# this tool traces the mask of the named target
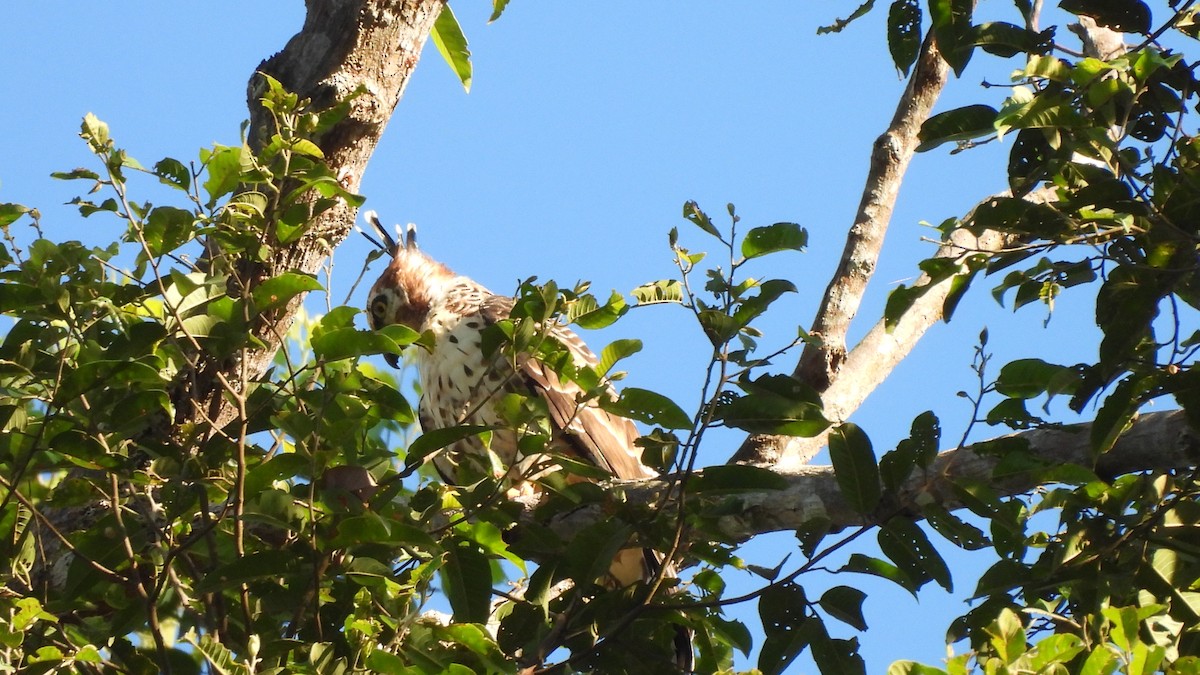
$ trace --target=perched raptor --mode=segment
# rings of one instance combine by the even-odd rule
[[[494,427],[489,449],[515,480],[545,468],[539,457],[523,457],[518,451],[518,431],[507,427],[495,404],[510,392],[544,400],[552,429],[550,446],[554,453],[599,467],[618,479],[648,478],[657,474],[641,462],[639,449],[634,442],[640,435],[632,421],[606,412],[592,402],[578,403],[582,388],[562,378],[536,358],[524,353],[510,359],[484,349],[486,329],[509,316],[514,304],[513,298],[497,295],[467,277],[458,275],[417,249],[412,226],[399,243],[384,228],[372,210],[364,215],[382,240],[375,242],[393,258],[370,290],[368,312],[373,329],[397,323],[433,335],[433,348],[417,350],[415,359],[422,396],[418,414],[425,430],[472,424]],[[439,474],[450,484],[461,484],[494,472],[494,462],[478,436],[462,439],[439,453],[432,459]],[[619,554],[609,571],[608,585],[625,586],[656,573],[662,557],[650,550],[630,549]],[[596,365],[599,360],[572,330],[556,322],[544,328],[567,350],[576,365]],[[681,627],[675,642],[678,663],[685,671],[691,669],[692,649],[689,632]],[[395,356],[388,359],[396,367]]]

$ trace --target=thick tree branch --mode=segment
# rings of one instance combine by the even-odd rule
[[[304,25],[283,50],[261,64],[257,71],[275,77],[286,89],[311,100],[316,108],[330,107],[355,95],[348,116],[316,139],[329,165],[347,190],[357,189],[368,162],[414,70],[434,21],[443,4],[441,0],[307,0],[307,13]],[[206,364],[186,389],[177,393],[177,430],[202,422],[206,414],[219,428],[236,417],[236,408],[222,390],[221,379],[236,383],[259,377],[269,366],[302,301],[303,295],[295,297],[285,308],[257,317],[250,330],[266,347],[245,353],[245,363]],[[264,263],[243,263],[238,266],[245,294],[263,281],[287,270],[315,274],[335,247],[351,232],[356,210],[344,203],[317,216],[304,237],[294,245],[274,247],[271,259]],[[258,101],[266,86],[257,72],[250,80],[248,97],[251,119],[249,134],[252,144],[262,143],[274,133],[273,121]]]
[[[825,416],[834,422],[846,421],[908,355],[927,331],[944,318],[945,303],[955,283],[954,277],[935,282],[923,273],[914,284],[915,288],[928,287],[889,331],[884,319],[879,320],[864,337],[847,355],[837,376],[822,395]],[[758,454],[781,471],[789,471],[805,465],[824,447],[827,437],[826,433],[810,438],[780,436],[768,437],[769,442],[758,447]],[[961,262],[969,256],[980,253],[991,254],[998,253],[1018,242],[1016,237],[985,229],[977,236],[968,228],[956,228],[935,253],[935,257],[956,259]],[[1042,188],[1025,195],[1024,199],[1044,204],[1055,199],[1054,189]],[[996,197],[991,195],[984,203]],[[964,220],[970,222],[970,214]]]
[[[940,57],[931,33],[924,40],[919,57],[889,127],[874,143],[867,177],[855,220],[849,231],[842,257],[823,298],[810,330],[823,339],[820,345],[806,345],[793,375],[824,392],[836,378],[846,356],[846,336],[851,322],[857,313],[869,281],[875,270],[905,172],[918,144],[918,131],[929,115],[947,81],[949,65]],[[770,464],[784,454],[789,438],[758,434],[748,437],[730,461]]]
[[[893,205],[909,159],[916,146],[916,135],[947,78],[947,66],[927,37],[918,65],[890,128],[876,144],[866,188],[855,225],[851,228],[842,260],[811,329],[825,338],[822,347],[807,346],[793,375],[820,389],[826,417],[834,421],[845,421],[908,354],[929,328],[943,317],[943,307],[954,280],[940,281],[919,298],[890,331],[881,319],[852,351],[846,352],[845,335],[857,309],[874,266]],[[756,434],[749,436],[729,461],[773,465],[781,471],[793,470],[809,462],[825,444],[826,435],[808,438]],[[974,252],[999,252],[1015,241],[990,231],[976,236],[960,228],[939,249],[935,257],[961,258]],[[1070,28],[1080,36],[1086,54],[1107,59],[1124,51],[1122,34],[1098,25],[1088,17],[1080,17],[1080,24]],[[909,130],[912,145],[904,161],[889,165],[879,149],[896,130]],[[923,107],[912,92],[920,88],[916,83],[922,66],[939,68],[940,83],[935,90],[926,92],[928,107]],[[1043,203],[1055,199],[1053,188],[1038,189],[1023,198]],[[929,277],[922,275],[916,286],[929,285]],[[910,126],[898,125],[908,111]],[[890,196],[890,201],[875,203],[880,196]],[[880,214],[879,221],[868,218],[872,214]],[[869,264],[855,262],[861,255]],[[866,217],[867,226],[859,227]]]
[[[1027,441],[1029,455],[1046,467],[1072,464],[1091,468],[1103,479],[1140,471],[1182,469],[1196,466],[1200,455],[1200,435],[1189,425],[1182,411],[1149,413],[1138,418],[1111,451],[1094,460],[1089,439],[1090,423],[1025,431],[1003,436]],[[766,532],[796,530],[814,518],[826,518],[834,531],[875,521],[855,512],[845,500],[831,466],[808,466],[780,473],[788,483],[785,489],[719,494],[724,514],[716,520],[717,536],[736,543]],[[953,487],[957,483],[977,481],[987,483],[1000,498],[1030,492],[1044,483],[1036,473],[1027,471],[998,475],[995,471],[1002,457],[986,454],[991,441],[941,453],[930,467],[911,478],[888,507],[891,512],[901,511],[920,518],[918,504],[937,503],[950,510],[964,507]],[[626,501],[636,505],[661,504],[672,483],[667,478],[620,485]],[[555,520],[550,526],[567,539],[588,524],[610,516],[601,505],[592,505]],[[526,520],[536,520],[532,505],[523,512]],[[702,493],[687,496],[693,505],[706,496]],[[675,513],[673,504],[663,507],[663,513]]]
[[[259,103],[265,85],[259,73],[266,73],[318,108],[329,107],[356,94],[347,116],[316,139],[329,165],[347,190],[354,191],[415,67],[443,0],[308,0],[305,25],[280,52],[262,63],[251,77],[248,95],[251,123],[248,135],[252,144],[258,144],[275,132],[273,121]],[[200,365],[191,377],[182,379],[172,394],[176,417],[170,424],[152,426],[140,442],[150,447],[173,441],[189,451],[236,418],[240,410],[234,396],[267,370],[303,298],[300,294],[284,308],[256,316],[251,323],[251,333],[265,346],[244,352],[244,358],[218,362],[193,353],[192,360]],[[287,270],[315,274],[335,247],[351,230],[355,213],[351,206],[342,204],[321,214],[300,241],[286,246],[273,245],[271,257],[266,263],[234,262],[242,288],[231,290],[248,296],[259,283]],[[73,556],[65,555],[61,539],[49,535],[54,526],[64,531],[86,529],[108,510],[107,504],[98,503],[75,507],[46,509],[44,520],[52,526],[39,534],[43,543],[33,576],[35,585],[61,586]]]
[[[810,330],[822,337],[823,345],[807,345],[794,373],[821,392],[826,388],[839,368],[846,351],[846,335],[862,301],[867,285],[875,270],[903,178],[917,146],[919,129],[929,115],[947,81],[948,66],[939,54],[930,33],[923,43],[920,55],[888,129],[874,143],[864,189],[854,222],[849,231],[842,257],[824,296]]]

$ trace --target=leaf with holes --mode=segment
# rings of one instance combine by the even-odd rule
[[[601,408],[613,414],[649,424],[661,426],[667,429],[687,429],[692,427],[692,420],[679,406],[666,396],[644,389],[629,387],[622,390],[618,399],[601,402]]]

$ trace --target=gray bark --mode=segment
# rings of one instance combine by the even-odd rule
[[[964,507],[953,485],[976,481],[988,484],[999,498],[1031,492],[1044,482],[1037,472],[995,473],[1001,457],[987,453],[994,440],[942,452],[928,468],[918,471],[874,514],[858,514],[844,497],[831,466],[805,466],[787,470],[772,469],[787,481],[785,489],[762,489],[716,495],[710,498],[721,500],[727,513],[717,521],[715,535],[727,541],[739,542],[767,532],[799,530],[813,518],[826,518],[832,531],[876,523],[897,512],[920,518],[920,506],[934,502],[952,511]],[[1200,453],[1200,435],[1190,426],[1182,411],[1149,413],[1138,418],[1108,453],[1094,459],[1089,440],[1090,424],[1028,430],[1001,437],[1022,439],[1028,443],[1028,453],[1045,467],[1073,464],[1093,470],[1101,480],[1139,471],[1184,469],[1196,466]],[[657,479],[612,485],[622,498],[633,505],[659,505],[666,514],[675,512],[678,490],[671,476]],[[610,516],[602,505],[593,505],[553,520],[550,526],[566,538],[593,522]],[[526,503],[525,519],[534,520],[533,503]],[[687,495],[692,505],[707,497],[702,493]]]

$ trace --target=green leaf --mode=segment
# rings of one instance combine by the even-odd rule
[[[708,467],[693,476],[688,482],[688,492],[703,493],[730,493],[748,491],[775,490],[785,490],[788,486],[788,481],[775,471],[755,466],[728,464]]]
[[[414,468],[423,463],[426,457],[460,440],[490,432],[492,428],[487,426],[473,425],[462,425],[437,429],[426,430],[410,444],[407,450],[405,461],[407,467]]]
[[[1041,128],[1045,129],[1072,128],[1082,124],[1079,112],[1075,108],[1072,100],[1056,92],[1052,93],[1042,92],[1030,99],[1027,94],[1024,99],[1015,96],[1008,101],[996,115],[995,126],[998,131],[1006,131],[1010,129],[1022,129]]]
[[[1129,33],[1149,33],[1152,27],[1151,9],[1141,0],[1061,0],[1059,6],[1064,10],[1082,16],[1088,16],[1096,20],[1098,25]]]
[[[988,547],[990,543],[986,535],[978,528],[964,521],[940,505],[936,504],[929,504],[922,508],[922,513],[932,528],[953,544],[965,550],[978,550]]]
[[[919,298],[923,296],[931,287],[927,284],[911,287],[900,284],[889,293],[886,301],[884,313],[885,329],[890,333],[896,327],[903,316]]]
[[[865,675],[865,662],[858,653],[858,646],[857,639],[831,639],[826,632],[821,631],[817,639],[813,640],[811,647],[812,656],[821,673],[837,673],[841,675]]]
[[[727,425],[753,433],[776,434],[803,437],[813,437],[823,432],[830,424],[824,416],[820,405],[779,395],[771,392],[763,392],[738,397],[721,405],[718,409],[719,418]]]
[[[955,72],[956,76],[961,76],[972,55],[972,14],[976,0],[930,0],[929,7],[939,53]]]
[[[385,673],[395,673],[399,674],[411,672],[404,660],[392,653],[379,649],[375,649],[365,658],[365,664],[372,672]]]
[[[314,276],[297,272],[286,272],[263,282],[253,290],[254,307],[258,313],[264,313],[286,305],[295,296],[308,291],[318,291],[323,289],[322,285]]]
[[[781,222],[769,226],[753,228],[747,233],[742,242],[741,253],[747,260],[779,251],[788,250],[803,251],[807,245],[808,239],[807,231],[797,223]]]
[[[291,144],[291,149],[294,153],[316,159],[324,159],[324,152],[312,141],[305,138],[299,138],[293,140]]]
[[[743,299],[734,313],[734,321],[742,327],[749,325],[752,321],[765,312],[772,303],[784,294],[798,292],[797,288],[791,281],[776,279],[769,279],[758,285],[759,291],[756,295]]]
[[[196,216],[189,211],[170,206],[160,206],[155,208],[148,214],[141,233],[151,256],[156,258],[176,249],[196,236]]]
[[[912,426],[907,438],[899,443],[892,452],[885,453],[880,460],[880,475],[889,490],[898,490],[916,467],[928,467],[937,455],[937,445],[941,438],[941,427],[933,411],[925,411],[912,420]]]
[[[1111,450],[1121,436],[1130,428],[1140,406],[1141,401],[1138,395],[1141,383],[1139,378],[1131,376],[1117,385],[1104,401],[1096,415],[1091,427],[1090,434],[1091,446],[1095,457]]]
[[[245,483],[246,494],[258,494],[271,487],[272,482],[283,480],[290,480],[299,476],[307,477],[312,465],[312,459],[295,453],[281,453],[247,471]]]
[[[192,177],[190,169],[181,162],[171,158],[165,158],[155,164],[153,171],[161,183],[172,186],[185,192],[190,190]]]
[[[870,574],[893,582],[912,593],[915,599],[918,585],[901,569],[883,560],[858,553],[853,553],[849,558],[847,562],[839,571],[844,572],[852,572]]]
[[[457,76],[467,92],[471,90],[472,68],[467,40],[458,22],[449,5],[443,3],[440,11],[432,29],[431,36],[440,54]]]
[[[682,285],[679,280],[662,280],[644,284],[634,289],[631,293],[636,299],[639,306],[654,304],[671,303],[682,303],[683,299]]]
[[[567,322],[575,324],[586,329],[593,330],[607,327],[616,321],[628,311],[628,307],[623,296],[614,291],[604,305],[599,305],[593,296],[587,295],[583,296],[569,307],[565,317]]]
[[[822,608],[831,616],[861,631],[867,631],[867,626],[862,611],[862,605],[867,595],[858,589],[846,586],[835,586],[824,593],[819,602]]]
[[[447,549],[444,563],[439,571],[441,576],[443,589],[451,606],[456,622],[477,623],[486,623],[489,615],[492,584],[491,565],[484,553],[473,543],[460,541],[454,546]]]
[[[716,309],[704,309],[696,315],[706,336],[714,346],[719,346],[724,344],[735,337],[743,326],[734,317]]]
[[[400,354],[405,343],[411,343],[420,337],[417,333],[406,327],[397,324],[380,331],[368,331],[351,328],[339,328],[312,335],[309,342],[315,355],[330,361],[374,354]]]
[[[597,369],[602,377],[608,375],[617,362],[641,351],[643,344],[641,340],[633,339],[619,339],[606,346],[601,352]]]
[[[974,27],[971,43],[982,48],[988,53],[1007,58],[1023,53],[1032,54],[1048,52],[1054,32],[1050,30],[1043,33],[1038,33],[1023,27],[1004,22],[987,22]]]
[[[802,587],[790,582],[767,587],[759,597],[759,612],[765,634],[765,640],[758,659],[758,668],[767,674],[782,673],[810,642],[813,636],[811,627],[805,630],[806,626],[820,620],[809,618],[807,610],[808,602]]]
[[[252,165],[252,155],[246,146],[229,146],[215,145],[213,150],[201,150],[201,159],[208,175],[202,186],[209,196],[208,206],[213,206],[222,197],[234,191],[241,182],[243,172]]]
[[[922,38],[921,24],[922,20],[922,10],[919,0],[894,0],[889,9],[887,25],[887,35],[889,51],[897,69],[907,76],[918,55]]]
[[[818,27],[816,32],[819,35],[838,33],[845,29],[851,23],[855,20],[867,14],[873,8],[875,0],[864,0],[849,16],[844,19],[836,19],[834,23],[830,25]]]
[[[687,201],[683,207],[683,217],[688,220],[707,233],[723,241],[719,231],[712,223],[708,216],[699,207],[695,201]]]
[[[425,551],[438,551],[438,545],[429,534],[418,528],[396,520],[386,519],[374,513],[365,513],[361,515],[347,517],[338,522],[333,535],[328,541],[322,543],[329,549],[342,549],[354,544],[399,544],[415,547]]]
[[[5,227],[14,222],[24,214],[32,211],[27,207],[13,203],[4,203],[0,205],[0,227]]]
[[[994,133],[996,120],[999,113],[995,108],[982,104],[973,104],[937,114],[927,119],[922,125],[918,135],[919,142],[916,152],[925,152],[947,142],[976,139]]]
[[[925,411],[916,417],[911,425],[909,438],[901,443],[909,442],[913,444],[916,455],[916,461],[918,466],[925,468],[931,464],[938,454],[940,441],[940,421],[932,411]]]
[[[67,172],[52,172],[50,177],[60,180],[77,180],[81,179],[88,180],[99,180],[99,175],[94,171],[84,168],[77,168]]]
[[[504,533],[495,524],[485,521],[477,522],[459,522],[455,527],[456,533],[479,546],[482,551],[489,556],[505,558],[524,573],[525,569],[524,560],[513,554],[504,540]]]
[[[1159,314],[1159,304],[1165,290],[1161,285],[1160,277],[1157,273],[1126,264],[1111,270],[1100,289],[1096,303],[1096,321],[1104,333],[1100,348],[1100,360],[1111,368],[1132,357],[1142,343],[1150,334],[1153,322]]]
[[[1119,664],[1117,655],[1104,646],[1100,645],[1093,649],[1084,662],[1080,670],[1080,675],[1110,675],[1115,672]]]
[[[836,427],[829,434],[829,454],[835,471],[835,475],[843,496],[851,507],[858,513],[866,515],[872,512],[880,500],[881,492],[879,468],[869,438],[856,424],[846,422]]]
[[[235,655],[209,633],[197,637],[195,631],[191,630],[181,639],[185,642],[190,643],[205,658],[212,672],[221,675],[249,675],[250,669],[237,661]]]
[[[899,515],[888,521],[880,531],[879,540],[881,550],[911,579],[917,582],[918,587],[931,578],[949,592],[953,590],[951,574],[945,562],[929,540],[922,529],[913,521]]]
[[[492,15],[488,18],[489,23],[499,19],[509,3],[509,0],[492,0],[493,10]]]
[[[282,550],[265,550],[248,554],[216,568],[197,584],[195,590],[200,593],[208,593],[237,586],[261,578],[286,576],[296,559],[292,553]]]
[[[564,569],[569,577],[575,580],[577,585],[589,583],[607,576],[617,554],[628,544],[632,531],[631,527],[617,519],[610,518],[585,527],[572,539],[563,559]]]
[[[677,404],[663,395],[644,389],[628,387],[623,389],[616,400],[602,401],[600,407],[613,414],[668,429],[690,429],[693,421]]]
[[[1049,636],[1036,643],[1030,663],[1030,669],[1036,672],[1054,672],[1047,669],[1056,665],[1067,664],[1086,648],[1079,636],[1071,634],[1058,634]]]
[[[1078,369],[1048,363],[1039,359],[1020,359],[1011,362],[1002,367],[996,381],[996,392],[1008,397],[1018,399],[1031,399],[1048,392],[1052,396],[1061,393],[1073,393],[1079,380]]]
[[[108,125],[97,118],[94,114],[89,112],[84,117],[81,127],[81,137],[86,141],[93,152],[102,153],[110,149],[113,145],[109,132]]]

